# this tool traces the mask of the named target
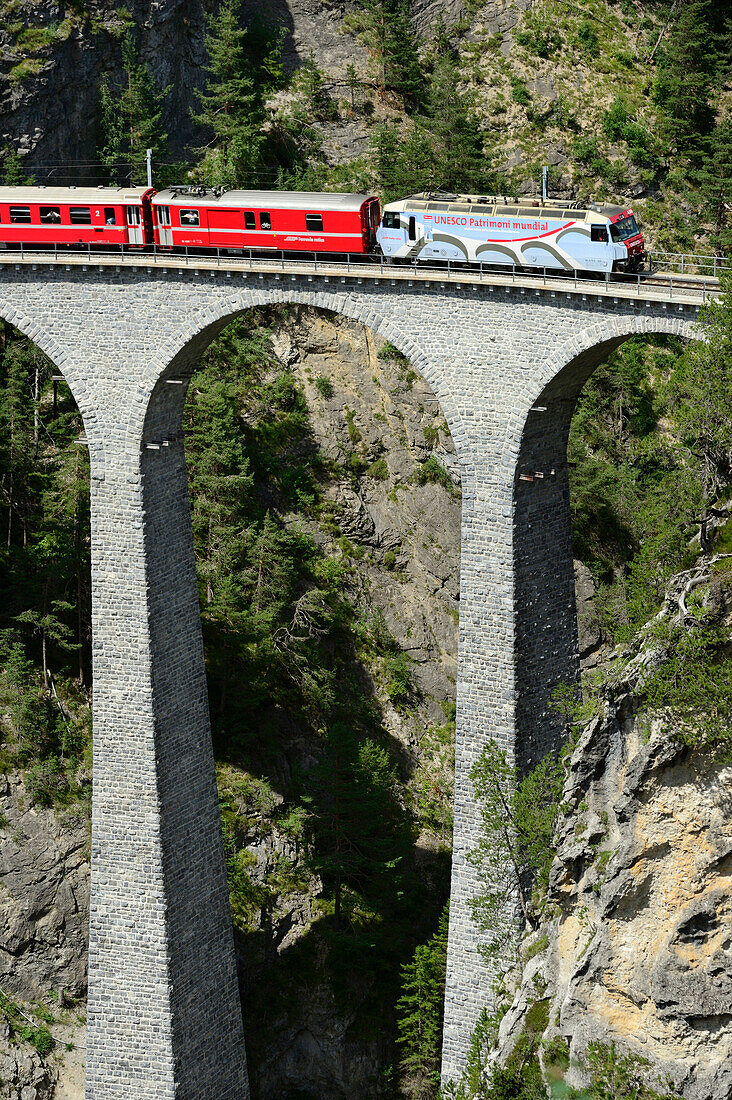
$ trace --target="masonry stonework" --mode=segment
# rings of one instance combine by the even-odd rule
[[[489,737],[525,765],[556,747],[560,732],[546,703],[555,684],[577,678],[577,645],[569,522],[566,439],[576,396],[597,362],[635,332],[693,335],[694,308],[507,288],[249,274],[42,264],[0,266],[0,315],[35,341],[63,372],[84,419],[91,460],[94,689],[94,773],[87,1077],[87,1100],[247,1100],[247,1073],[210,738],[181,421],[185,390],[201,351],[230,319],[253,306],[292,302],[333,311],[369,326],[407,355],[436,393],[453,438],[461,468],[463,498],[453,862],[443,1058],[444,1078],[458,1078],[477,1016],[491,998],[491,975],[482,958],[467,904],[476,891],[474,870],[465,858],[480,833],[468,772]]]

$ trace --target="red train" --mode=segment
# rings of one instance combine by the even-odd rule
[[[62,188],[48,187],[0,187],[0,248],[23,246],[32,247],[88,245],[176,248],[218,248],[232,250],[367,253],[374,250],[380,217],[379,198],[362,194],[241,191],[223,191],[192,187],[172,188],[159,192],[146,188]]]

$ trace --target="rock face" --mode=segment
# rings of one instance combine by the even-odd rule
[[[460,514],[459,476],[453,444],[434,394],[405,360],[384,358],[383,345],[363,326],[304,309],[290,314],[276,337],[276,352],[295,372],[307,398],[313,434],[321,452],[345,470],[343,476],[324,490],[333,502],[334,518],[341,534],[360,548],[356,582],[363,597],[383,613],[392,636],[414,661],[414,673],[427,713],[417,711],[418,723],[445,719],[439,702],[454,698],[457,657],[457,622],[459,590]],[[420,481],[423,465],[430,458],[448,475],[442,481]],[[314,528],[313,535],[332,551],[339,541]],[[332,390],[326,397],[317,382],[327,378]],[[356,468],[361,474],[354,478],[348,471]],[[399,725],[395,711],[390,718]]]
[[[21,775],[0,775],[0,933],[0,989],[21,1005],[83,1000],[86,990],[89,907],[88,818],[83,809],[60,811],[32,805]],[[83,1089],[78,1050],[66,1058],[73,1065],[65,1066],[59,1046],[49,1061],[40,1057],[30,1044],[13,1037],[4,1015],[0,1013],[0,1094],[4,1100],[81,1100]],[[74,1028],[56,1018],[54,1036],[83,1047],[83,1029],[79,1036],[79,1020],[74,1013]]]
[[[637,718],[633,690],[638,677],[638,664],[633,674],[610,695],[601,714],[586,729],[571,759],[547,904],[551,916],[527,944],[549,944],[525,968],[519,992],[501,1027],[501,1058],[510,1054],[528,1007],[544,984],[550,1001],[547,1040],[560,1035],[570,1044],[569,1084],[582,1084],[581,1057],[593,1039],[648,1060],[648,1074],[661,1082],[668,1077],[684,1100],[727,1100],[732,1094],[732,903],[729,872],[732,867],[732,769],[703,750],[686,748],[669,730],[668,721]]]
[[[100,84],[104,76],[119,81],[122,73],[121,40],[132,29],[142,61],[147,64],[157,89],[172,87],[164,105],[163,126],[168,135],[168,159],[186,159],[191,145],[203,140],[190,114],[200,106],[195,91],[205,86],[207,57],[205,38],[207,17],[219,6],[211,0],[133,0],[124,7],[101,0],[82,6],[49,0],[22,0],[13,7],[12,21],[0,21],[0,146],[16,149],[30,169],[38,168],[38,182],[45,182],[47,166],[64,166],[48,177],[49,183],[83,181],[85,167],[95,164]],[[314,0],[266,0],[265,5],[243,0],[243,18],[246,25],[259,21],[283,33],[282,67],[289,76],[311,55],[325,74],[333,98],[347,98],[346,69],[352,63],[363,81],[370,80],[368,54],[354,36],[344,33],[343,22],[350,6]],[[362,152],[366,137],[365,124],[340,123],[334,136],[324,127],[325,152],[338,150],[346,139],[357,142],[348,155]]]
[[[594,602],[595,589],[591,571],[582,562],[574,560],[575,592],[577,610],[579,653],[583,669],[596,665],[602,638]]]
[[[0,987],[24,1000],[39,1000],[62,990],[74,997],[83,997],[86,991],[86,959],[89,913],[88,825],[83,811],[65,814],[41,807],[33,807],[20,775],[0,775],[0,813],[5,821],[0,850]]]
[[[171,156],[179,156],[194,132],[189,113],[195,101],[194,89],[203,83],[205,18],[212,7],[206,0],[167,0],[163,3],[132,2],[125,9],[113,4],[97,3],[80,8],[62,3],[22,1],[12,15],[27,30],[45,29],[46,44],[33,51],[6,26],[0,25],[0,112],[2,116],[0,144],[15,147],[30,165],[87,164],[95,162],[99,87],[102,75],[121,73],[120,37],[127,26],[135,25],[141,59],[147,63],[158,87],[173,85],[173,94],[169,98],[165,126],[170,135]],[[25,62],[26,72],[17,67]]]
[[[25,1044],[21,1047],[11,1042],[9,1025],[4,1019],[0,1019],[0,1087],[3,1100],[53,1100],[56,1078],[52,1069],[46,1065],[37,1053]]]

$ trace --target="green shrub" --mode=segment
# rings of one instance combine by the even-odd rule
[[[564,1037],[558,1035],[543,1043],[544,1055],[545,1060],[548,1064],[556,1066],[563,1070],[569,1069],[570,1060],[570,1054],[568,1042]]]
[[[319,393],[326,399],[331,399],[334,393],[334,388],[331,380],[326,377],[321,375],[315,381],[315,386]]]
[[[511,76],[511,96],[514,102],[522,106],[529,106],[531,102],[531,96],[524,82],[519,77]]]
[[[391,656],[387,657],[384,663],[384,669],[387,679],[385,687],[386,692],[392,703],[399,708],[408,704],[414,693],[414,687],[411,669],[411,661],[407,654],[401,651]]]
[[[33,803],[43,806],[51,806],[62,795],[68,792],[69,788],[68,780],[62,764],[56,756],[52,755],[43,760],[38,761],[29,767],[25,773],[25,784]]]
[[[355,412],[347,407],[344,411],[349,438],[352,444],[355,444],[361,441],[362,437],[361,433],[355,423]]]
[[[540,954],[549,946],[549,940],[547,935],[542,935],[528,948],[524,954],[524,959],[527,963],[531,959]]]
[[[449,491],[454,491],[455,487],[446,470],[434,456],[430,456],[422,465],[416,473],[416,482],[421,485],[428,483],[433,484],[438,484]]]
[[[732,740],[732,663],[727,654],[730,641],[727,627],[709,623],[700,615],[695,622],[681,626],[661,624],[656,628],[656,637],[665,651],[665,659],[653,671],[643,686],[643,698],[651,712],[666,708],[671,710],[678,735],[687,745],[704,744],[729,747]]]
[[[404,366],[409,366],[409,359],[394,345],[390,341],[386,341],[382,346],[378,354],[378,358],[385,361],[391,361]]]
[[[379,458],[372,463],[366,471],[366,475],[376,480],[387,480],[389,475],[387,463],[383,458]]]
[[[577,31],[577,36],[586,54],[590,57],[597,57],[599,53],[599,38],[596,30],[592,23],[589,19],[585,18],[580,24]]]
[[[524,16],[523,27],[515,32],[514,36],[516,41],[542,58],[548,58],[561,47],[562,41],[553,15],[535,11],[527,11]]]

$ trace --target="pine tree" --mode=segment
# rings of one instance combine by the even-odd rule
[[[106,168],[106,183],[118,184],[124,179],[129,178],[129,168],[126,156],[126,136],[123,112],[121,106],[119,91],[111,85],[106,76],[101,82],[99,92],[98,145],[97,154],[100,164]]]
[[[423,1090],[429,1090],[429,1095],[433,1094],[434,1086],[439,1084],[446,972],[449,907],[445,906],[441,915],[437,932],[426,944],[417,946],[413,959],[402,967],[402,994],[397,1004],[398,1020],[398,1042],[403,1048],[401,1059],[402,1072],[410,1079],[410,1095],[422,1095]]]
[[[709,521],[714,512],[713,503],[732,482],[732,275],[721,273],[721,297],[703,307],[700,317],[702,339],[690,343],[681,359],[673,381],[678,426],[683,440],[693,461],[701,496],[701,504],[699,516],[701,547],[705,553],[711,549]]]
[[[123,79],[122,87],[115,87],[105,78],[100,85],[98,132],[98,156],[101,164],[107,168],[109,182],[143,186],[147,181],[146,152],[149,147],[153,152],[153,163],[164,155],[167,145],[167,135],[162,129],[162,118],[164,103],[173,86],[157,91],[146,64],[140,61],[138,51],[132,36],[128,33],[122,43]]]
[[[457,65],[453,58],[448,55],[437,62],[432,78],[427,104],[428,124],[433,143],[433,157],[440,170],[440,176],[444,187],[460,191],[485,190],[488,175],[484,160],[481,135],[470,97],[460,92],[458,86],[460,77]]]
[[[713,226],[711,238],[712,245],[718,255],[728,256],[732,255],[732,119],[728,117],[718,123],[710,137],[708,145],[708,153],[704,159],[696,175],[705,212],[711,221]]]
[[[321,875],[334,900],[334,914],[337,924],[345,925],[344,898],[346,894],[356,892],[371,900],[384,894],[386,881],[394,871],[402,850],[405,833],[403,819],[395,793],[396,777],[386,752],[369,739],[360,741],[353,729],[342,723],[334,723],[326,735],[321,760],[309,777],[309,793],[302,798],[309,810],[314,844],[311,860],[312,868]]]
[[[712,0],[691,0],[681,6],[664,48],[658,55],[658,72],[653,97],[660,108],[658,123],[659,132],[671,151],[697,161],[702,154],[705,138],[713,128],[714,112],[710,101],[716,73],[716,51],[709,46],[714,37],[711,30],[711,21],[714,15]]]
[[[263,112],[253,66],[246,47],[246,30],[240,26],[240,4],[235,0],[224,0],[217,15],[210,18],[206,40],[209,62],[206,68],[209,78],[205,91],[197,93],[202,107],[193,119],[212,134],[212,140],[203,150],[203,160],[198,172],[207,182],[230,188],[246,181],[253,181],[260,166],[264,139],[262,132]]]
[[[35,182],[33,176],[27,173],[16,150],[6,148],[2,165],[2,184],[5,186],[20,186],[31,185]]]
[[[422,98],[424,88],[424,77],[419,59],[409,4],[406,0],[381,0],[383,25],[383,68],[385,85],[400,94],[409,106],[416,106]]]
[[[468,859],[478,870],[481,892],[469,902],[474,921],[490,937],[481,950],[488,956],[501,958],[504,951],[514,945],[514,934],[510,922],[506,922],[506,911],[519,910],[527,927],[537,927],[537,917],[531,898],[533,884],[546,885],[553,852],[552,839],[564,773],[558,761],[549,755],[523,778],[494,741],[489,740],[471,769],[470,776],[480,808],[481,832],[479,843],[468,855]]]

